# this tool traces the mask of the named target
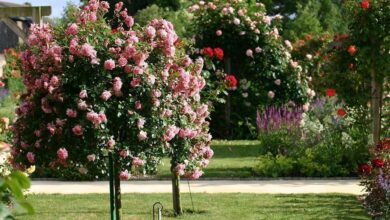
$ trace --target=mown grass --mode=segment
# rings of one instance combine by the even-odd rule
[[[287,195],[257,194],[207,194],[204,193],[200,194],[192,194],[193,198],[195,210],[192,210],[189,194],[182,194],[183,206],[187,212],[184,215],[175,219],[204,220],[227,220],[231,219],[235,220],[286,219],[302,220],[311,219],[352,219],[356,220],[371,219],[366,215],[355,195],[335,194],[309,194]],[[63,195],[46,195],[38,194],[28,196],[28,200],[33,204],[36,210],[36,214],[32,216],[18,216],[17,219],[28,220],[70,220],[109,219],[109,194]],[[152,219],[152,205],[159,200],[164,206],[163,214],[164,213],[163,219],[173,219],[172,214],[171,194],[125,194],[122,196],[123,212],[123,219],[141,220]]]
[[[227,177],[237,177],[244,178],[253,176],[252,168],[257,164],[256,159],[259,155],[260,147],[260,141],[225,141],[217,140],[213,141],[211,146],[214,151],[214,157],[210,161],[209,166],[203,171],[205,172],[204,177],[216,177],[220,178]],[[170,163],[168,159],[163,159],[163,165],[161,165],[159,169],[158,176],[164,178],[170,176]]]

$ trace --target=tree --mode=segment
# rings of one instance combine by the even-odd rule
[[[334,85],[346,99],[354,101],[358,100],[361,105],[365,105],[369,100],[370,104],[371,112],[373,142],[378,144],[381,134],[381,118],[386,116],[381,115],[384,98],[384,89],[388,87],[389,74],[390,70],[389,66],[390,58],[388,54],[390,50],[390,43],[389,39],[390,33],[390,6],[386,0],[375,0],[371,1],[363,0],[359,2],[352,0],[348,0],[345,6],[347,12],[346,16],[349,22],[349,33],[336,36],[332,44],[328,55],[330,62],[328,68],[328,73],[333,79],[343,83]]]
[[[202,1],[198,1],[188,9],[194,13],[193,25],[196,41],[196,46],[203,55],[213,57],[216,48],[222,49],[224,53],[222,61],[217,67],[224,70],[230,76],[225,79],[231,86],[226,105],[217,105],[212,117],[212,131],[215,136],[222,138],[252,138],[257,136],[255,115],[257,110],[270,105],[283,105],[288,103],[292,105],[303,105],[308,101],[306,79],[301,73],[301,68],[298,63],[291,59],[291,45],[289,41],[284,41],[279,34],[278,26],[281,16],[267,16],[264,4],[245,1],[237,1],[226,0],[222,1],[213,1],[203,5]]]
[[[173,171],[176,177],[183,175],[193,178],[199,178],[203,168],[207,166],[211,150],[209,146],[212,137],[208,134],[208,107],[200,101],[200,92],[206,83],[201,75],[203,60],[199,59],[195,61],[189,58],[177,42],[178,38],[171,23],[164,20],[153,20],[144,27],[136,26],[132,17],[127,14],[120,3],[114,6],[118,27],[113,30],[103,17],[108,10],[109,6],[108,2],[92,0],[77,13],[75,19],[69,24],[53,28],[46,24],[42,26],[33,25],[28,38],[27,49],[21,54],[22,60],[24,81],[27,91],[23,96],[22,103],[17,110],[18,118],[14,125],[13,166],[23,171],[32,165],[36,165],[37,171],[49,168],[53,176],[59,177],[72,173],[87,179],[107,178],[107,155],[113,155],[113,164],[114,176],[110,175],[115,185],[117,219],[120,218],[121,203],[120,196],[120,181],[129,179],[130,175],[155,170],[162,156],[172,156],[178,165]]]

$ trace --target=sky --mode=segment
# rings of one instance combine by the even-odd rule
[[[78,5],[79,3],[80,5],[80,0],[0,0],[2,1],[20,4],[27,2],[31,3],[34,6],[51,6],[52,8],[52,13],[50,17],[61,17],[63,10],[68,2],[70,2]]]

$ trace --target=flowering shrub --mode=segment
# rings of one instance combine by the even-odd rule
[[[200,59],[194,61],[186,55],[180,45],[172,24],[165,20],[153,20],[145,28],[135,25],[132,17],[128,15],[121,2],[111,6],[105,1],[91,0],[77,15],[75,20],[64,27],[54,28],[46,24],[42,26],[32,25],[28,39],[28,49],[22,53],[23,75],[27,91],[23,96],[23,101],[17,110],[18,118],[14,126],[13,166],[23,170],[35,164],[38,172],[44,168],[49,168],[54,176],[62,176],[69,172],[89,178],[98,178],[106,176],[107,168],[104,158],[109,150],[113,152],[118,165],[120,179],[127,180],[135,169],[155,170],[162,155],[169,155],[178,174],[197,179],[202,173],[201,169],[207,165],[213,153],[209,146],[211,137],[208,133],[208,106],[200,101],[200,92],[205,85],[205,81],[201,74],[204,60]],[[113,31],[103,18],[109,7],[115,7],[115,19],[122,22]]]
[[[255,116],[256,110],[269,104],[282,105],[291,101],[301,106],[307,102],[307,84],[306,79],[301,73],[302,69],[297,61],[292,60],[290,52],[292,48],[291,42],[283,41],[279,35],[277,24],[282,16],[268,16],[263,4],[252,1],[222,0],[210,0],[208,1],[196,1],[188,10],[194,14],[193,24],[196,42],[196,47],[207,56],[216,55],[216,59],[224,61],[218,63],[216,69],[223,69],[230,77],[226,79],[227,83],[233,85],[230,91],[226,107],[218,105],[213,116],[213,130],[216,135],[225,138],[233,137],[240,138],[251,136],[255,136],[256,124]],[[220,57],[214,48],[221,48],[224,52],[224,56]],[[232,82],[232,75],[236,80]]]
[[[375,146],[371,148],[371,160],[367,163],[360,165],[359,170],[361,173],[362,180],[362,184],[365,188],[366,193],[363,198],[363,203],[369,214],[373,216],[378,217],[378,219],[388,219],[390,216],[390,212],[389,208],[390,202],[390,181],[389,183],[390,173],[389,159],[390,153],[390,139],[386,138],[379,143]]]

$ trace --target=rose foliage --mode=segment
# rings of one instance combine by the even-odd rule
[[[183,48],[175,47],[178,38],[171,23],[165,20],[153,20],[145,28],[134,25],[133,17],[129,16],[121,3],[115,4],[115,20],[120,22],[116,30],[111,30],[110,25],[103,19],[110,6],[106,1],[92,0],[78,12],[75,20],[64,27],[54,28],[46,24],[42,26],[32,25],[28,39],[28,48],[22,54],[24,83],[28,91],[23,96],[23,101],[17,109],[18,118],[14,126],[13,167],[23,170],[33,165],[37,166],[37,172],[47,168],[55,176],[63,177],[68,171],[89,179],[107,176],[107,167],[105,157],[109,151],[113,152],[119,167],[119,175],[122,180],[128,179],[133,171],[140,169],[154,171],[162,156],[166,155],[170,156],[178,174],[197,179],[202,173],[201,169],[206,166],[213,153],[209,146],[211,138],[208,132],[208,106],[200,101],[200,92],[205,85],[205,81],[200,74],[203,66],[203,59],[192,60],[184,53]]]

